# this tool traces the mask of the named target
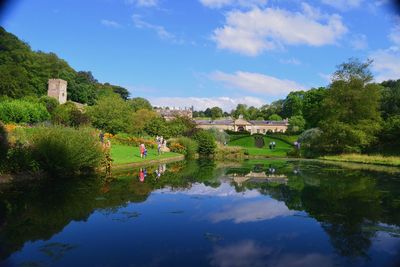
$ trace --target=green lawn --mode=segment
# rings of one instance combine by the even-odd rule
[[[233,146],[238,146],[242,147],[249,152],[249,155],[257,156],[280,157],[285,157],[287,152],[291,150],[291,146],[288,144],[280,140],[265,136],[264,138],[265,146],[262,148],[257,148],[255,145],[254,136],[246,136],[230,142],[229,143],[228,145]],[[274,150],[270,150],[269,147],[269,143],[273,141],[276,143],[276,147]]]
[[[169,158],[179,156],[181,156],[181,154],[170,152],[159,155],[158,154],[156,149],[148,149],[148,151],[146,159],[142,159],[140,156],[139,148],[137,147],[122,145],[118,145],[114,144],[111,148],[111,155],[114,164],[124,164],[140,162],[144,162],[154,160]]]

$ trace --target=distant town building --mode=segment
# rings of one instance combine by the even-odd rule
[[[186,117],[190,119],[194,118],[193,117],[193,108],[175,109],[176,108],[171,109],[167,108],[156,108],[155,111],[159,114],[167,121],[173,120],[174,119],[178,117]]]
[[[287,119],[282,121],[261,121],[253,120],[247,121],[241,117],[235,120],[230,119],[226,120],[194,120],[198,128],[203,129],[208,129],[215,128],[221,131],[228,130],[238,132],[247,131],[253,134],[266,134],[270,132],[286,132],[289,124]]]
[[[49,79],[48,84],[48,96],[57,99],[57,101],[61,104],[63,104],[67,102],[67,81],[60,79]]]

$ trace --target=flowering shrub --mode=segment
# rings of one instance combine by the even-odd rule
[[[186,147],[185,147],[182,145],[178,143],[172,143],[169,148],[170,148],[170,151],[173,152],[182,154],[186,155],[187,152]]]

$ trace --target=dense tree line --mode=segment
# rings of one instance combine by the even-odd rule
[[[20,98],[26,96],[36,96],[40,97],[47,94],[47,88],[48,80],[52,78],[60,78],[68,81],[68,100],[91,105],[95,103],[97,98],[102,95],[106,95],[112,93],[117,93],[124,99],[129,98],[129,93],[125,88],[107,83],[104,84],[100,83],[95,79],[90,71],[76,71],[64,60],[59,58],[56,54],[39,51],[33,51],[27,43],[21,41],[14,35],[7,32],[4,28],[0,27],[0,96],[6,96],[12,98]]]

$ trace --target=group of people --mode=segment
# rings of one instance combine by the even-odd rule
[[[147,157],[147,150],[144,144],[143,143],[139,145],[140,153],[140,157],[144,159]]]
[[[276,144],[275,141],[273,141],[269,143],[269,149],[272,150],[276,148]]]
[[[165,173],[166,169],[166,164],[160,164],[156,170],[155,169],[156,180],[158,180],[161,176],[161,175]],[[146,177],[147,177],[148,173],[146,168],[140,168],[139,171],[139,180],[140,182],[144,182]]]
[[[167,141],[162,137],[164,136],[156,136],[157,147],[158,155],[162,154],[163,150],[163,148],[167,146]]]

